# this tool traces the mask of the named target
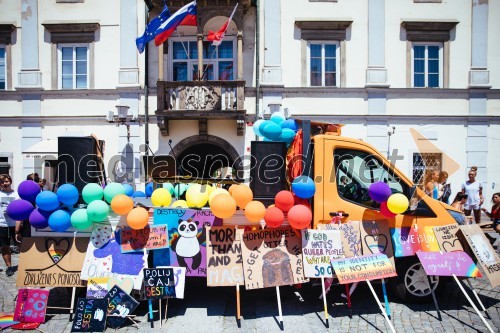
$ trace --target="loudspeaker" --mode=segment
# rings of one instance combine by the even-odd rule
[[[103,166],[101,164],[103,141],[98,141],[93,137],[58,137],[58,154],[57,177],[59,186],[66,183],[72,184],[81,192],[85,185],[89,183],[98,183],[103,181],[104,173]]]
[[[286,144],[283,142],[275,142],[253,141],[251,143],[251,168],[250,175],[251,177],[250,186],[253,192],[255,198],[273,198],[280,191],[286,189],[286,180],[285,176],[286,164]]]

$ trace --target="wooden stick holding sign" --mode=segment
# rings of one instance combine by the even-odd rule
[[[236,285],[236,297],[237,317],[238,325],[240,325],[241,316],[240,309],[240,288],[239,281]]]
[[[168,297],[176,297],[174,272],[173,268],[156,268],[152,269],[146,268],[143,269],[144,275],[144,282],[145,296],[150,302],[154,299],[159,299],[159,311],[160,329],[162,326],[163,319],[162,312],[162,298],[167,298],[168,303]],[[151,304],[149,308],[150,314],[150,318],[152,318],[152,308]],[[165,318],[166,316],[166,310],[165,312]]]
[[[472,291],[476,299],[481,307],[483,312],[491,319],[487,310],[480,299],[476,291],[473,287],[470,281],[470,279],[466,279],[467,282],[470,290]]]
[[[365,280],[367,283],[378,305],[391,330],[394,333],[396,333],[395,329],[393,326],[391,321],[388,316],[386,311],[384,311],[384,308],[378,298],[374,290],[370,281],[369,280]]]
[[[385,279],[382,279],[382,288],[385,305],[387,316],[388,314],[389,319],[391,318],[391,314],[390,307],[387,294],[386,288]]]
[[[282,313],[281,302],[280,295],[279,286],[276,286],[276,290],[278,306],[279,320],[281,330],[284,330],[284,327]]]
[[[326,327],[329,328],[328,315],[328,311],[326,298],[325,285],[325,281],[323,276],[321,277],[322,293],[323,299],[326,324]]]

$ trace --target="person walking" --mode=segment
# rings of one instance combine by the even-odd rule
[[[20,243],[21,237],[20,231],[21,227],[21,221],[16,221],[12,219],[6,214],[6,210],[9,203],[16,199],[19,199],[17,192],[12,189],[12,180],[10,176],[3,173],[0,177],[0,245],[3,259],[7,267],[5,275],[10,276],[14,275],[15,269],[12,267],[10,243],[12,239]]]
[[[464,206],[464,212],[466,216],[471,216],[471,212],[475,213],[474,214],[474,218],[476,223],[480,223],[481,216],[481,212],[480,208],[484,200],[482,192],[482,184],[476,180],[477,172],[477,167],[473,166],[470,170],[468,174],[469,180],[468,180],[462,184],[462,193],[469,195]]]
[[[493,222],[493,226],[495,230],[498,233],[500,233],[500,192],[496,192],[498,193],[494,193],[491,200],[493,204],[491,208],[491,212],[488,212],[486,208],[481,208],[481,209]]]

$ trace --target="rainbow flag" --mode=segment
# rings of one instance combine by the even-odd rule
[[[18,321],[14,321],[14,315],[12,314],[1,314],[0,312],[0,329],[4,329],[9,327],[15,324],[16,324],[20,323]]]

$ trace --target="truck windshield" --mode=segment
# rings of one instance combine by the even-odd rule
[[[365,152],[351,149],[336,149],[334,153],[335,173],[335,177],[339,194],[344,199],[367,207],[376,209],[380,207],[380,203],[373,201],[368,194],[368,190],[371,184],[379,181],[387,183],[391,189],[391,193],[402,193],[408,196],[410,191],[410,187],[396,176],[391,171],[384,167],[382,162],[374,156]]]

